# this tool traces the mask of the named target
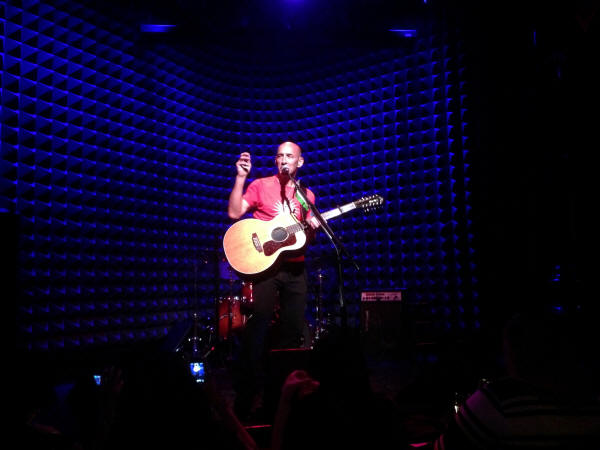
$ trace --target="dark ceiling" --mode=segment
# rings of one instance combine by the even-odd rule
[[[205,29],[216,33],[225,32],[258,32],[262,30],[291,31],[316,31],[329,29],[346,30],[373,30],[382,27],[401,25],[404,19],[409,20],[416,14],[426,11],[430,6],[422,0],[391,1],[387,0],[250,0],[174,0],[170,1],[158,0],[133,0],[128,2],[131,10],[136,11],[141,19],[170,22],[194,27],[198,30]]]
[[[163,24],[176,25],[171,31],[171,39],[182,38],[189,42],[227,42],[260,43],[265,40],[300,41],[304,44],[333,42],[338,43],[380,38],[389,34],[391,28],[419,28],[425,16],[432,14],[434,6],[430,3],[419,0],[392,1],[388,0],[277,0],[131,0],[127,2],[90,0],[96,7],[137,27],[141,24]]]
[[[189,43],[203,42],[261,44],[266,41],[298,42],[304,45],[333,43],[344,44],[386,38],[392,28],[415,29],[425,35],[426,27],[450,26],[454,23],[475,29],[475,35],[486,33],[494,39],[503,40],[520,29],[544,28],[562,40],[565,28],[594,16],[591,12],[599,9],[597,0],[560,1],[549,4],[541,0],[524,1],[510,0],[494,4],[472,0],[131,0],[127,1],[107,0],[81,0],[86,4],[92,4],[95,8],[138,28],[142,24],[165,24],[176,25],[171,30],[169,39],[181,39]]]

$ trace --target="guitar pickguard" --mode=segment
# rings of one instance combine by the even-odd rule
[[[288,238],[284,241],[280,242],[272,241],[265,242],[262,247],[264,251],[265,256],[269,256],[274,254],[278,250],[283,247],[294,245],[296,242],[296,237],[294,234],[290,234]]]

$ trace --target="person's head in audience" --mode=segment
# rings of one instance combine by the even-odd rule
[[[560,314],[549,310],[518,313],[509,320],[503,330],[503,347],[507,372],[510,376],[524,380],[552,390],[563,390],[567,388],[576,388],[585,375],[585,358],[581,351],[585,347],[584,336],[586,331],[585,322],[575,315],[564,313]]]

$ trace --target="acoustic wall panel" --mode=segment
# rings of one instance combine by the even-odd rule
[[[135,30],[76,2],[32,2],[4,5],[3,29],[1,207],[16,214],[20,222],[18,319],[21,346],[34,350],[126,344],[162,338],[176,321],[187,319],[198,309],[206,323],[213,324],[216,297],[230,293],[228,280],[219,278],[220,240],[229,223],[225,209],[238,153],[247,149],[254,154],[252,178],[272,173],[275,148],[280,139],[293,138],[302,144],[307,162],[301,176],[317,194],[321,211],[375,192],[386,198],[383,210],[363,215],[353,212],[330,222],[362,269],[358,273],[345,264],[344,285],[351,323],[358,319],[358,302],[361,290],[404,289],[407,300],[438,334],[477,327],[475,263],[469,194],[469,151],[466,130],[468,80],[463,70],[459,34],[428,36],[416,40],[412,48],[342,51],[313,60],[267,65],[230,48],[139,45]],[[330,243],[322,234],[308,255],[312,286],[317,266],[325,271],[323,299],[326,311],[335,314],[337,299],[335,264]]]

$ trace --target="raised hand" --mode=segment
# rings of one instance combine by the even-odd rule
[[[310,377],[310,376],[305,370],[295,370],[289,374],[282,387],[281,396],[281,401],[289,401],[296,396],[301,398],[316,391],[319,387],[319,382]]]
[[[247,152],[242,152],[236,164],[237,172],[238,176],[247,176],[250,171],[252,166],[251,161],[251,155]]]

